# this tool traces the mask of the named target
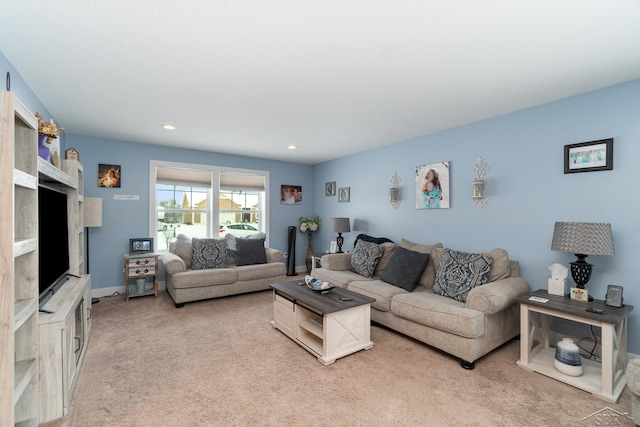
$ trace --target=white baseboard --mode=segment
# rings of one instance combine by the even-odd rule
[[[121,286],[107,287],[94,289],[92,288],[91,294],[93,299],[94,298],[107,297],[112,296],[117,294],[121,295],[125,295],[125,289],[124,285]],[[158,290],[162,291],[166,290],[165,283],[164,281],[158,281]]]

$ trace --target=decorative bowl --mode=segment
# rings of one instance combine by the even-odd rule
[[[320,280],[307,275],[305,278],[305,282],[307,286],[311,289],[315,291],[322,292],[328,292],[336,286],[329,282],[324,282]]]

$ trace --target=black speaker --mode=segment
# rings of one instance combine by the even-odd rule
[[[293,276],[297,275],[295,268],[295,245],[297,229],[295,226],[288,226],[288,254],[287,267],[287,271],[286,276]]]

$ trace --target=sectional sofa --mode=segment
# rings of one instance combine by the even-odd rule
[[[481,254],[466,254],[476,256],[470,268],[485,269],[484,284],[471,288],[464,296],[448,286],[447,280],[457,281],[464,269],[451,260],[452,254],[457,255],[455,251],[444,248],[442,244],[422,245],[403,239],[398,246],[389,240],[358,236],[354,253],[330,254],[321,257],[320,266],[313,268],[310,276],[376,299],[372,305],[371,316],[372,321],[411,337],[459,358],[461,366],[467,369],[473,369],[476,360],[519,334],[519,309],[515,298],[529,292],[529,287],[525,280],[519,276],[519,262],[509,259],[506,250],[497,249]],[[354,271],[354,257],[367,260],[372,256],[358,254],[358,241],[362,238],[372,241],[383,252],[369,278]],[[426,267],[415,267],[427,258]],[[415,281],[412,288],[410,281]]]

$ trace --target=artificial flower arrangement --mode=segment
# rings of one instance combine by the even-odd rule
[[[38,134],[41,135],[47,136],[47,143],[50,144],[53,140],[59,136],[60,132],[64,131],[64,127],[57,127],[53,121],[48,122],[44,122],[42,117],[37,111],[35,115],[38,120]]]
[[[301,217],[298,219],[299,223],[299,230],[302,232],[308,232],[310,233],[318,230],[319,222],[320,224],[320,216],[314,217]]]

